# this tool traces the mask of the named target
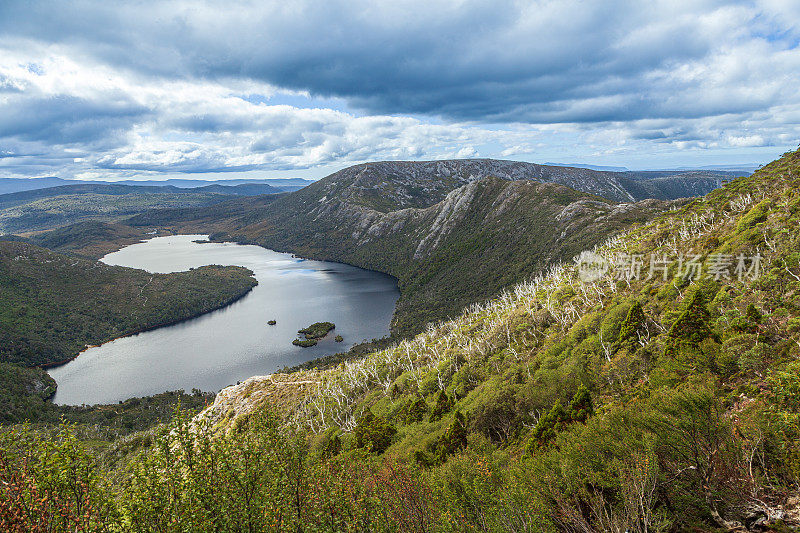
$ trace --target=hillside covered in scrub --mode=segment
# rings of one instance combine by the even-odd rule
[[[27,449],[25,429],[6,436],[2,446],[6,475],[14,481],[4,508],[23,513],[13,504],[40,489],[45,496],[40,505],[66,509],[65,517],[95,529],[202,531],[247,529],[254,531],[786,531],[800,526],[800,258],[797,226],[800,219],[800,152],[791,152],[757,172],[608,240],[573,262],[552,266],[547,274],[525,282],[486,303],[473,305],[456,319],[432,325],[415,338],[326,370],[256,377],[219,392],[214,404],[193,420],[181,418],[163,430],[154,447],[131,447],[128,459],[114,467],[94,466],[72,478],[55,475],[73,464],[97,465],[92,451],[76,443],[66,428],[54,441]],[[88,488],[80,497],[70,495],[70,482]],[[80,504],[86,512],[78,517],[71,510]]]
[[[21,233],[42,231],[90,220],[120,220],[150,209],[169,208],[207,207],[234,197],[279,194],[284,190],[265,184],[254,184],[231,186],[215,184],[202,187],[184,188],[166,185],[158,186],[84,183],[12,192],[0,195],[0,233]]]

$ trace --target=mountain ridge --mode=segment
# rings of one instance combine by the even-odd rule
[[[121,180],[111,181],[66,179],[52,176],[50,177],[20,178],[0,178],[0,194],[4,194],[71,185],[122,185],[147,187],[148,186],[160,187],[167,186],[178,188],[198,188],[212,186],[234,187],[240,185],[267,185],[275,187],[284,192],[297,190],[313,182],[302,178],[233,179],[229,180],[203,180],[174,178],[163,180]]]
[[[301,190],[282,197],[235,200],[215,205],[212,211],[197,209],[154,211],[131,218],[128,223],[135,227],[164,228],[181,232],[208,232],[213,240],[227,240],[258,245],[311,258],[338,261],[386,273],[398,278],[401,294],[393,322],[394,333],[417,331],[427,322],[451,316],[467,304],[493,295],[505,286],[543,269],[552,260],[568,260],[571,256],[633,221],[640,221],[674,205],[657,199],[622,205],[560,184],[531,179],[529,164],[502,161],[499,169],[491,160],[460,160],[413,163],[381,162],[348,167]],[[563,180],[575,185],[582,182],[586,189],[609,191],[616,197],[620,196],[619,182],[605,180],[594,181],[592,171],[580,171],[590,178]]]

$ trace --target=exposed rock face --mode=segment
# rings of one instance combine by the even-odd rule
[[[426,190],[442,197],[439,201],[426,206],[385,209],[387,205],[412,201],[407,193],[397,194],[398,187],[408,192],[408,182],[378,181],[375,189],[365,188],[372,178],[366,167],[360,173],[348,168],[346,173],[353,179],[348,186],[330,178],[265,206],[263,215],[256,217],[248,211],[224,223],[226,238],[249,242],[310,257],[337,260],[388,273],[400,280],[401,295],[394,323],[395,331],[417,330],[430,321],[452,316],[470,303],[494,295],[505,286],[542,271],[553,261],[568,261],[581,250],[590,247],[633,222],[642,221],[673,204],[655,200],[618,204],[561,185],[526,179],[510,180],[492,177],[476,178],[474,172],[468,174],[461,185],[449,191],[433,187],[434,179]],[[371,207],[368,194],[394,186],[394,193],[380,193],[380,204]],[[442,165],[449,179],[455,175],[447,165]],[[417,184],[427,178],[414,174]]]
[[[469,159],[419,162],[397,161],[376,162],[353,166],[337,172],[308,187],[323,202],[335,198],[343,202],[370,206],[380,211],[389,211],[410,207],[425,207],[441,201],[449,192],[466,184],[489,176],[505,180],[531,180],[561,184],[580,191],[597,195],[616,202],[633,202],[647,198],[670,199],[703,195],[718,187],[731,173],[713,171],[659,172],[609,172],[578,168],[542,165],[532,163],[486,159]]]
[[[213,424],[228,427],[241,417],[246,416],[260,408],[266,408],[277,414],[282,414],[294,407],[299,399],[303,397],[306,389],[317,384],[317,374],[313,372],[299,372],[292,374],[281,374],[262,376],[254,376],[234,385],[222,389],[217,395],[213,404],[198,415],[198,419],[206,419]]]
[[[621,173],[508,161],[481,159],[417,162],[381,162],[358,165],[341,170],[297,192],[278,198],[264,197],[219,205],[213,218],[206,213],[173,212],[162,218],[164,225],[176,220],[180,230],[218,232],[217,239],[252,243],[313,258],[340,261],[390,274],[399,279],[401,292],[393,327],[395,332],[419,331],[428,322],[457,314],[463,306],[494,295],[505,286],[541,272],[553,261],[569,261],[577,252],[590,247],[632,223],[645,220],[669,204],[644,198],[678,198],[718,187],[720,176],[692,173],[690,178],[661,173]],[[159,224],[159,219],[149,216],[146,222]]]

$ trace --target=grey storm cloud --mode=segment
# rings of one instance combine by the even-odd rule
[[[126,131],[137,121],[148,113],[148,109],[129,101],[89,100],[67,95],[58,95],[50,97],[16,98],[0,104],[0,137],[13,137],[25,141],[40,141],[59,145],[101,143],[107,144],[120,132]]]
[[[587,122],[666,117],[685,118],[753,109],[764,102],[721,97],[698,107],[675,97],[675,91],[690,91],[705,80],[652,79],[652,73],[701,60],[741,37],[742,28],[725,26],[747,22],[749,15],[737,13],[737,6],[750,6],[751,2],[644,3],[619,0],[604,2],[535,2],[395,3],[382,5],[358,2],[203,3],[29,2],[4,2],[0,12],[0,30],[3,35],[59,43],[126,69],[157,76],[213,79],[252,78],[284,88],[349,99],[352,105],[370,112],[428,114],[470,121]],[[603,96],[615,96],[615,102],[583,107],[580,102]],[[784,35],[797,36],[796,26],[777,27]]]

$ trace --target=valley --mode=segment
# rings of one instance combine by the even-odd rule
[[[126,222],[135,227],[183,232],[206,231],[216,240],[255,244],[316,259],[338,261],[389,274],[399,279],[401,295],[392,325],[393,334],[403,336],[421,331],[426,324],[457,315],[465,305],[496,295],[503,288],[544,270],[551,263],[567,260],[630,224],[640,222],[674,206],[679,198],[705,193],[718,186],[727,173],[638,174],[605,172],[493,160],[459,160],[435,162],[383,162],[351,167],[331,175],[302,190],[280,197],[250,198],[217,204],[213,209],[179,209],[157,210],[133,217]],[[650,191],[663,200],[647,199]]]
[[[165,2],[154,0],[1,0],[0,5],[0,533],[800,533],[800,13],[800,1],[490,1]]]
[[[174,276],[182,272],[196,272],[206,265],[239,265],[251,272],[257,283],[247,295],[231,304],[180,323],[113,340],[90,348],[73,361],[48,371],[59,385],[53,401],[59,405],[111,404],[131,398],[157,394],[167,390],[192,389],[214,392],[255,375],[263,375],[313,359],[347,350],[354,345],[389,333],[389,324],[398,294],[395,280],[384,275],[341,264],[307,260],[254,246],[215,243],[197,244],[203,235],[181,235],[155,238],[122,249],[103,258],[103,264],[146,270],[154,275]],[[302,348],[291,345],[299,330],[310,323],[335,319],[337,332],[344,337],[341,343],[335,342],[334,335],[319,339],[313,347]]]

